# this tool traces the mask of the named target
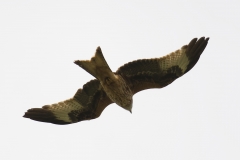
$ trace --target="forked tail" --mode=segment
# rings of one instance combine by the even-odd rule
[[[91,59],[92,60],[75,60],[77,61],[73,62],[85,70],[96,78],[100,80],[101,81],[105,81],[103,80],[107,77],[111,77],[114,76],[114,75],[108,65],[103,55],[100,47],[97,47],[95,54]]]

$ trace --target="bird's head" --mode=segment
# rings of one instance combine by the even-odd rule
[[[133,100],[132,99],[128,102],[131,102],[123,106],[122,107],[127,110],[131,113],[132,113]]]

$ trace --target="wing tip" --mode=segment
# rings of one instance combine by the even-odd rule
[[[51,123],[61,125],[67,124],[71,124],[71,122],[66,122],[62,120],[58,120],[55,116],[51,111],[47,110],[48,106],[43,106],[43,108],[33,108],[26,111],[28,112],[25,112],[23,116],[24,118],[28,118],[32,120],[43,122]]]
[[[204,36],[203,36],[199,38],[196,37],[191,40],[189,44],[192,43],[196,44],[194,43],[201,41],[209,42],[207,41],[211,38],[209,37],[204,38],[206,37]]]
[[[211,37],[207,37],[205,38],[204,36],[200,38],[199,40],[202,38],[203,40],[207,42],[210,38]]]
[[[190,62],[187,67],[187,68],[184,73],[186,73],[193,68],[199,59],[201,55],[205,49],[207,45],[210,38],[209,37],[205,38],[206,37],[202,37],[198,39],[196,38],[192,39],[188,45],[187,44],[187,49],[186,54]]]

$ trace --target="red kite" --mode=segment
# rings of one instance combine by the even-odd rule
[[[28,110],[23,117],[38,121],[46,122],[56,124],[68,124],[75,123],[80,121],[94,119],[100,116],[102,112],[109,104],[114,103],[131,112],[133,99],[132,98],[134,94],[145,89],[156,88],[161,88],[166,86],[189,71],[197,62],[208,43],[209,38],[203,37],[199,39],[195,38],[187,45],[184,45],[182,48],[163,57],[150,59],[143,59],[130,62],[120,67],[116,72],[112,72],[107,63],[103,55],[100,47],[97,48],[94,57],[92,57],[90,61],[77,60],[74,63],[81,67],[96,78],[96,79],[90,81],[85,84],[82,89],[78,89],[75,95],[70,99],[50,105],[46,105],[41,108],[33,108]]]

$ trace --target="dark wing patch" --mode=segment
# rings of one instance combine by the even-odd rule
[[[161,88],[166,86],[171,83],[176,79],[186,73],[196,64],[202,53],[207,45],[209,38],[202,37],[198,41],[197,38],[192,39],[189,44],[184,46],[180,49],[165,56],[160,58],[151,59],[147,59],[137,60],[126,64],[122,66],[117,70],[116,74],[120,74],[127,80],[131,83],[130,87],[131,86],[134,93],[136,93],[142,90],[152,88]]]
[[[66,124],[75,123],[80,121],[93,119],[99,117],[104,109],[110,104],[113,102],[108,98],[108,97],[101,87],[100,82],[97,80],[92,80],[85,84],[82,89],[79,89],[76,93],[73,98],[57,103],[50,105],[46,105],[41,108],[34,108],[30,109],[26,112],[24,116],[25,118],[29,118],[33,120],[51,123],[58,124]]]

